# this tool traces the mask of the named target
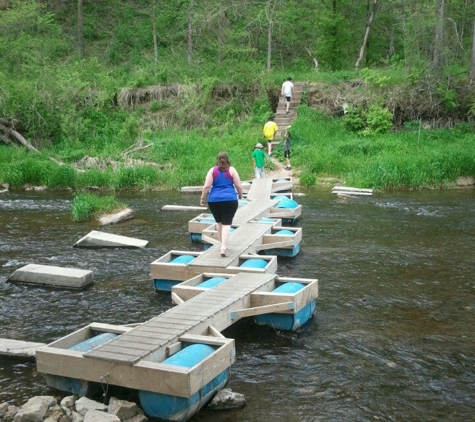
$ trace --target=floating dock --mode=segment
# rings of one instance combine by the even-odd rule
[[[280,200],[272,198],[274,181],[264,179],[253,183],[249,191],[250,200],[238,209],[229,241],[227,257],[221,257],[212,221],[201,234],[209,246],[204,252],[171,251],[151,264],[151,274],[155,289],[169,291],[176,306],[145,322],[128,326],[94,323],[37,350],[36,354],[38,371],[47,374],[48,386],[80,395],[90,395],[107,385],[114,385],[138,390],[141,405],[148,417],[176,421],[185,421],[198,412],[229,379],[229,369],[236,359],[235,340],[224,337],[220,332],[244,317],[252,317],[257,324],[265,324],[281,330],[297,330],[311,318],[315,310],[315,301],[318,296],[318,280],[281,277],[277,275],[277,257],[273,255],[258,255],[257,252],[294,246],[301,241],[301,229],[282,227],[282,219],[268,218],[269,212]]]

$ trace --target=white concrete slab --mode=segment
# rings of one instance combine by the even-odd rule
[[[109,214],[101,216],[98,220],[101,225],[105,225],[114,224],[133,219],[134,215],[133,214],[133,210],[129,208],[125,209],[113,214]]]
[[[93,230],[85,236],[75,243],[74,247],[91,248],[145,248],[149,241],[129,237],[125,236],[117,235]]]
[[[47,345],[44,343],[29,342],[2,338],[0,341],[0,355],[17,357],[28,358],[34,358],[36,354],[36,350]]]
[[[82,289],[92,284],[93,282],[93,276],[92,271],[86,270],[53,266],[32,264],[29,264],[19,269],[18,269],[12,274],[8,280],[13,283],[28,284],[40,286],[45,286],[75,289]]]

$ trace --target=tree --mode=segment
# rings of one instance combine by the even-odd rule
[[[436,22],[434,38],[433,64],[434,73],[439,76],[441,75],[442,67],[443,45],[444,29],[445,2],[445,0],[437,0],[436,7]]]
[[[84,56],[84,38],[83,17],[83,0],[78,0],[78,54],[79,58],[83,58]]]
[[[471,60],[469,78],[469,83],[471,84],[475,82],[475,18],[473,22],[472,42],[472,47]]]
[[[374,18],[377,10],[377,6],[378,0],[372,0],[372,9],[370,4],[370,0],[368,0],[367,7],[369,14],[369,16],[367,20],[365,32],[363,42],[361,47],[360,52],[355,65],[355,70],[358,71],[360,67],[362,59],[363,59],[368,41],[369,35]]]

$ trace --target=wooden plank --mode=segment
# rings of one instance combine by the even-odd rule
[[[170,205],[166,205],[161,208],[161,210],[166,211],[206,211],[208,207],[200,206],[190,206]]]
[[[281,312],[290,310],[294,309],[294,305],[295,305],[293,301],[288,301],[290,302],[286,302],[275,304],[250,308],[234,311],[229,314],[230,319],[235,320],[246,317],[259,315],[274,312]]]
[[[233,220],[233,224],[239,225],[257,218],[262,217],[268,216],[270,207],[271,208],[279,202],[276,200],[264,199],[262,200],[254,200],[243,206],[238,208],[238,209]]]
[[[249,191],[247,197],[247,199],[251,201],[261,199],[269,199],[272,191],[272,179],[268,178],[262,179],[255,179],[253,180]]]
[[[332,189],[332,191],[341,191],[357,193],[357,192],[366,193],[373,193],[373,189],[357,188],[353,187],[341,186],[334,186]]]
[[[43,343],[29,342],[2,338],[0,341],[0,355],[26,358],[30,359],[35,357],[36,351],[38,349],[45,346],[47,344]]]
[[[109,384],[130,388],[174,395],[182,397],[189,397],[224,370],[234,363],[235,357],[234,341],[230,339],[224,339],[188,336],[185,340],[192,342],[197,340],[220,346],[213,354],[192,368],[185,368],[147,361],[142,361],[133,366],[99,359],[85,359],[80,353],[72,351],[46,347],[42,352],[37,354],[37,363],[38,371],[53,375],[57,375],[96,382],[100,382],[102,376],[106,376]]]
[[[108,384],[134,389],[187,397],[189,393],[189,377],[187,368],[183,368],[149,362],[142,362],[138,365],[131,366],[130,362],[105,359],[91,359],[83,357],[81,353],[48,347],[37,351],[37,371],[44,373],[97,382],[101,382],[100,376],[107,376]]]

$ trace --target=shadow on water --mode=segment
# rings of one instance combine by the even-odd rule
[[[237,359],[231,370],[230,388],[246,395],[246,408],[224,412],[214,412],[203,409],[192,421],[369,421],[460,421],[475,420],[475,259],[475,194],[473,190],[387,194],[353,199],[342,199],[320,189],[309,189],[297,201],[303,205],[303,214],[297,226],[304,228],[301,252],[296,258],[278,258],[278,275],[293,277],[319,278],[320,290],[315,317],[298,332],[286,333],[255,325],[252,320],[244,320],[227,329],[225,335],[236,340]],[[197,205],[198,196],[168,193],[124,194],[119,198],[135,210],[135,219],[119,225],[100,228],[92,223],[72,223],[70,213],[71,195],[48,193],[9,193],[0,195],[0,337],[48,343],[94,321],[117,324],[145,321],[172,306],[169,295],[154,293],[149,275],[150,263],[171,250],[202,250],[201,245],[191,243],[186,225],[197,213],[160,211],[164,204]],[[12,285],[6,281],[11,272],[29,263],[63,266],[93,270],[95,285],[81,293]],[[0,357],[0,400],[22,405],[31,395],[58,393],[47,388],[44,374],[38,374],[34,363]],[[141,250],[107,249],[90,250],[73,248],[75,242],[93,229],[149,240],[147,248]]]

